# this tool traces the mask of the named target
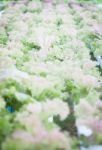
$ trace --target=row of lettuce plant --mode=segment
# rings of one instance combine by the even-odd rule
[[[96,76],[99,79],[100,85],[95,91],[92,88],[89,93],[90,93],[89,96],[80,101],[80,103],[76,106],[77,122],[80,127],[80,125],[84,125],[90,129],[90,134],[83,137],[81,138],[86,142],[84,142],[86,145],[102,144],[102,116],[100,115],[102,111],[102,96],[101,92],[102,88],[101,85],[102,79],[101,81],[102,69],[101,63],[102,51],[102,29],[101,31],[102,24],[101,20],[99,16],[99,15],[102,11],[102,9],[101,8],[90,5],[86,7],[81,6],[77,5],[73,5],[73,11],[71,10],[74,15],[74,19],[77,25],[78,33],[78,38],[81,39],[82,42],[84,42],[86,48],[88,49],[90,57],[91,62],[89,64],[88,62],[87,71],[91,74],[92,74]],[[75,18],[79,17],[79,21]],[[88,71],[88,68],[89,69],[91,70]],[[84,127],[83,130],[85,129]]]

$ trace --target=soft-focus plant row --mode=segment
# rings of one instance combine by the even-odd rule
[[[9,4],[5,11],[0,19],[0,96],[0,149],[5,150],[75,150],[79,149],[79,139],[82,140],[84,145],[95,144],[102,144],[102,100],[101,92],[102,88],[101,85],[102,79],[98,64],[95,60],[92,60],[91,51],[94,56],[102,55],[102,39],[101,28],[102,22],[101,17],[102,11],[101,9],[90,6],[87,9],[75,4],[70,7],[63,3],[54,5],[54,6],[45,4],[39,1],[32,1],[34,0],[26,2],[18,2],[15,4]],[[90,129],[91,133],[87,138],[84,133],[78,138],[76,129],[80,126],[84,126]]]

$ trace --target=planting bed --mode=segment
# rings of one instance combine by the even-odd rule
[[[91,2],[85,3],[73,1],[68,3],[55,1],[53,3],[47,2],[43,2],[39,0],[21,0],[23,1],[11,2],[7,2],[5,7],[0,16],[0,150],[80,150],[89,150],[89,148],[93,150],[98,150],[98,146],[102,150],[102,71],[102,9],[101,5],[96,3],[92,4]]]

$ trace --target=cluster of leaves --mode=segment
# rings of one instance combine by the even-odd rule
[[[95,41],[101,40],[95,35],[83,34],[85,38],[84,39],[80,33],[81,25],[81,17],[76,14],[77,19],[73,18],[73,9],[71,10],[64,4],[58,4],[51,7],[45,4],[43,8],[43,3],[39,1],[35,1],[31,0],[27,5],[22,3],[16,3],[13,7],[9,6],[6,10],[1,21],[3,30],[0,39],[1,50],[0,59],[0,93],[1,97],[0,114],[0,121],[1,125],[0,132],[0,140],[1,150],[18,150],[16,149],[25,150],[48,150],[69,150],[78,148],[78,143],[74,136],[77,136],[75,114],[74,116],[74,105],[77,106],[75,113],[78,114],[77,119],[80,123],[80,103],[85,99],[88,104],[91,103],[95,104],[96,100],[99,98],[100,90],[100,81],[102,80],[98,71],[96,68],[96,63],[90,59],[90,49],[87,43],[96,49],[98,44],[95,45]],[[101,114],[97,108],[97,116]],[[97,144],[99,142],[99,138],[95,138]],[[91,114],[89,111],[91,117],[94,117],[95,113]],[[9,23],[5,24],[5,19]],[[100,136],[99,132],[96,137]]]

